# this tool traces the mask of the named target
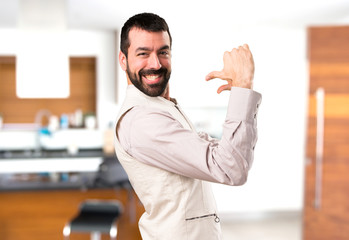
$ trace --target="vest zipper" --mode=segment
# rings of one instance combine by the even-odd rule
[[[205,218],[214,216],[215,217],[214,221],[217,223],[221,222],[220,221],[220,218],[216,215],[218,214],[209,214],[207,215],[200,216],[196,217],[188,218],[185,220],[188,221],[192,220]]]

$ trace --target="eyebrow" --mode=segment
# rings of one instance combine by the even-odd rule
[[[143,51],[151,51],[152,49],[145,47],[140,47],[136,49],[136,52]],[[171,48],[167,45],[165,45],[158,50],[167,50]]]

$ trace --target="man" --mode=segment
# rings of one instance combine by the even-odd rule
[[[170,98],[169,85],[171,70],[171,46],[172,40],[169,29],[164,19],[154,14],[144,13],[133,16],[124,24],[121,34],[121,50],[119,56],[119,62],[126,75],[128,83],[127,94],[117,119],[115,148],[118,157],[129,177],[131,184],[146,209],[138,224],[143,240],[164,240],[168,239],[181,240],[212,240],[221,239],[221,231],[214,198],[208,181],[231,185],[242,185],[245,181],[253,159],[253,152],[257,137],[256,128],[256,114],[262,96],[251,90],[254,71],[254,62],[247,44],[224,54],[224,69],[207,74],[206,81],[217,77],[226,80],[227,84],[221,86],[217,91],[230,90],[231,94],[221,141],[214,139],[203,133],[196,133],[192,125],[174,99]]]

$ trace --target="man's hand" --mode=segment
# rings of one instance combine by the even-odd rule
[[[214,71],[210,73],[205,77],[207,81],[215,78],[219,78],[227,81],[227,84],[223,85],[218,88],[217,92],[220,93],[225,90],[229,90],[233,87],[239,87],[252,89],[253,84],[254,70],[254,63],[252,53],[251,53],[247,44],[234,49],[230,52],[225,52],[223,59],[224,65],[223,70],[219,71]]]

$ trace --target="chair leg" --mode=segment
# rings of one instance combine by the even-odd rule
[[[64,240],[69,240],[71,231],[69,223],[68,225],[67,223],[64,227],[63,232]]]
[[[110,240],[116,240],[117,234],[117,226],[116,225],[112,225],[111,229],[110,230]]]
[[[91,240],[101,240],[101,233],[99,232],[91,232]]]

